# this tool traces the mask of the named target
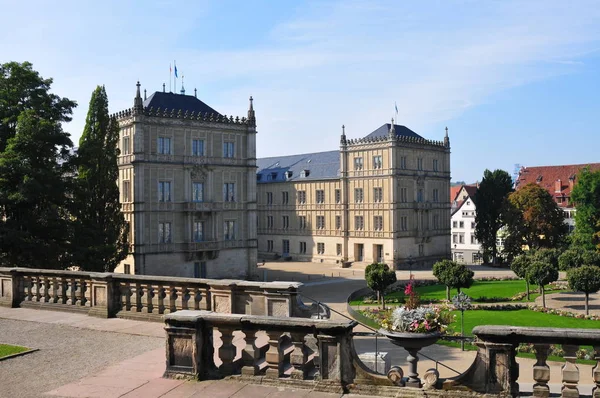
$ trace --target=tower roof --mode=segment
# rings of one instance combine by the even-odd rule
[[[391,123],[386,123],[365,137],[366,138],[373,138],[386,137],[390,133],[391,127]],[[394,124],[394,128],[393,130],[397,136],[406,136],[411,137],[424,138],[419,135],[405,126]]]
[[[178,110],[198,113],[212,113],[216,116],[220,116],[220,113],[192,95],[186,95],[163,92],[155,92],[143,102],[143,106],[145,107],[157,109],[159,108],[164,109],[174,109]]]

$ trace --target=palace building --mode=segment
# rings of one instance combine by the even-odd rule
[[[298,155],[265,158],[259,159],[256,178],[258,190],[258,255],[261,260],[281,257],[296,260],[337,262],[346,265],[353,262],[382,262],[399,267],[410,266],[425,267],[442,258],[451,258],[450,227],[450,145],[447,128],[444,141],[427,140],[406,127],[394,124],[393,119],[391,124],[385,124],[363,138],[347,139],[343,125],[339,150]]]
[[[142,100],[139,81],[133,107],[116,114],[120,129],[119,180],[122,208],[130,227],[131,254],[117,267],[117,272],[154,275],[219,278],[250,278],[255,276],[257,260],[256,211],[256,121],[251,98],[247,117],[240,118],[221,114],[194,96],[167,92],[157,92]]]

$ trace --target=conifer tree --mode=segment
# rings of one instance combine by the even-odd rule
[[[80,140],[77,156],[78,173],[75,194],[75,207],[76,221],[74,245],[74,264],[84,270],[100,272],[112,272],[128,253],[128,227],[121,209],[119,198],[117,157],[119,153],[117,146],[119,135],[119,128],[115,118],[109,116],[107,95],[104,87],[97,87],[91,97],[84,131]]]

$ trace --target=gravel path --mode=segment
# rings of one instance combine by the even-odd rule
[[[0,343],[19,345],[39,349],[39,351],[19,357],[0,361],[0,397],[37,397],[48,391],[86,376],[91,375],[112,364],[117,363],[151,350],[164,346],[164,338],[156,338],[90,330],[45,323],[0,319]]]

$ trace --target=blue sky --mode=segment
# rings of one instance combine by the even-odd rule
[[[599,162],[600,126],[600,1],[425,1],[421,2],[364,0],[318,1],[184,1],[32,1],[0,0],[4,20],[0,28],[0,62],[29,60],[44,77],[54,77],[54,92],[79,102],[73,122],[65,126],[77,143],[83,129],[89,96],[97,84],[106,85],[112,112],[132,106],[136,80],[150,93],[169,86],[169,63],[175,59],[189,95],[197,87],[199,98],[222,113],[245,116],[249,94],[255,98],[258,132],[258,157],[337,149],[342,123],[351,138],[365,136],[394,116],[394,102],[399,106],[399,122],[427,138],[441,140],[448,125],[452,147],[452,180],[479,180],[485,168],[502,168],[512,173],[515,163],[525,166]]]

